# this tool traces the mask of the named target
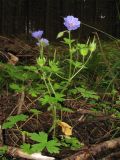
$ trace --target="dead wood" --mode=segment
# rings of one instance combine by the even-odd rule
[[[116,152],[109,155],[103,158],[102,160],[114,160],[112,159],[116,160],[120,160],[120,151],[118,152]]]
[[[24,152],[20,149],[15,147],[9,146],[8,145],[7,154],[13,156],[14,157],[18,157],[27,159],[32,160],[53,160],[56,158],[52,157],[45,156],[40,153],[29,154]]]
[[[108,151],[112,151],[112,150],[120,148],[120,138],[117,138],[107,141],[94,145],[91,146],[91,147],[81,150],[75,154],[69,157],[62,159],[65,160],[88,160],[92,157],[97,157],[99,155],[103,155],[107,153]]]

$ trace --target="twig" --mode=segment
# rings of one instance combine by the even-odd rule
[[[106,116],[101,112],[97,112],[90,110],[86,109],[82,109],[80,108],[76,111],[82,114],[89,114],[95,116]]]
[[[18,109],[17,114],[20,114],[22,111],[22,107],[24,103],[25,94],[24,91],[21,93],[19,100],[18,98],[18,104],[17,105]]]
[[[3,137],[2,130],[2,126],[0,124],[0,147],[3,146]]]

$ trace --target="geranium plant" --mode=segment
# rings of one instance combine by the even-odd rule
[[[17,92],[21,91],[21,90],[29,94],[34,97],[41,96],[38,100],[40,105],[47,106],[47,108],[52,114],[53,122],[50,129],[49,129],[48,133],[53,132],[53,140],[49,141],[47,133],[40,132],[39,134],[35,133],[27,133],[27,136],[39,143],[32,146],[26,143],[22,145],[22,148],[26,150],[35,150],[39,151],[37,146],[42,147],[41,144],[45,143],[40,150],[41,151],[46,147],[49,152],[51,153],[55,152],[49,148],[52,146],[56,153],[58,153],[60,144],[55,140],[56,136],[56,127],[60,124],[64,124],[69,127],[69,135],[67,130],[66,132],[64,127],[62,125],[62,131],[64,135],[69,137],[72,136],[72,127],[65,123],[61,123],[62,121],[62,111],[68,112],[72,112],[71,108],[66,108],[62,105],[66,98],[69,92],[70,94],[69,89],[72,85],[73,81],[80,73],[86,66],[92,54],[96,48],[95,38],[93,38],[92,42],[88,39],[86,43],[81,43],[72,39],[72,32],[80,27],[81,23],[76,17],[72,16],[68,16],[64,18],[64,26],[68,29],[57,34],[57,38],[63,38],[63,42],[67,46],[68,50],[66,52],[68,58],[63,61],[57,59],[56,50],[54,53],[52,58],[48,58],[45,53],[45,47],[49,46],[49,41],[45,38],[43,38],[44,31],[40,30],[32,32],[32,37],[36,39],[36,44],[39,51],[39,55],[36,61],[36,66],[27,66],[19,67],[19,72],[17,75],[17,66],[14,66],[13,71],[8,65],[7,70],[11,72],[12,75],[18,84],[14,83],[10,84],[11,89],[13,89]],[[80,144],[77,140],[73,143],[73,139],[69,140],[62,140],[62,143],[67,143],[67,146],[73,144],[73,149],[77,145],[77,149]],[[6,128],[8,123],[10,123],[12,126],[18,122],[16,121],[14,122],[9,118],[7,123],[3,124],[3,128]],[[73,88],[72,91],[77,92],[84,93],[80,89],[80,85],[79,88]],[[47,137],[45,141],[42,141],[41,134]],[[59,118],[58,111],[60,111],[61,115]],[[35,137],[35,136],[39,138],[39,142]],[[18,75],[23,72],[22,76]],[[24,133],[20,130],[22,135]],[[68,37],[64,37],[65,34]],[[22,83],[19,85],[20,81]],[[95,99],[97,97],[94,95]]]

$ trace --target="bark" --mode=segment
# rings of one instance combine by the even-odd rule
[[[118,152],[116,152],[109,155],[103,158],[102,160],[118,160],[118,157],[120,160],[120,151]]]
[[[7,154],[8,154],[14,157],[26,158],[32,160],[54,160],[54,157],[50,157],[41,155],[41,153],[36,153],[38,154],[34,153],[36,154],[31,154],[31,155],[24,152],[20,149],[15,147],[8,146]]]
[[[95,157],[96,159],[97,156],[106,154],[108,151],[112,151],[112,150],[120,148],[120,138],[116,138],[114,139],[100,143],[100,144],[93,145],[89,148],[87,148],[83,150],[81,150],[75,154],[69,157],[62,159],[65,160],[88,160],[93,157]]]

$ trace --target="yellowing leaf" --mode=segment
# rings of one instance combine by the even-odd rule
[[[64,122],[59,122],[58,125],[61,126],[62,130],[63,133],[67,136],[71,136],[72,134],[72,127],[66,123]]]

